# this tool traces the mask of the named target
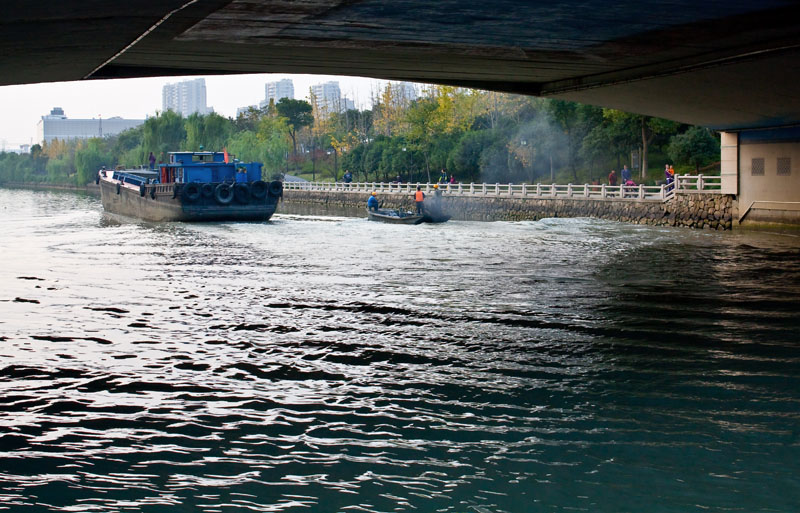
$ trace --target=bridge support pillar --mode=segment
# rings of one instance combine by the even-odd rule
[[[738,195],[738,176],[739,172],[738,149],[738,133],[722,132],[721,135],[721,192],[726,194]]]
[[[738,200],[738,219],[742,225],[788,227],[800,229],[800,127],[794,127],[726,133],[722,133],[721,157],[722,191],[737,194]],[[737,177],[736,184],[733,184],[733,172],[735,168]]]

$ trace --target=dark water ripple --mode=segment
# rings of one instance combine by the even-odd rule
[[[430,512],[680,511],[795,512],[800,501],[800,358],[799,333],[800,245],[795,237],[757,234],[725,234],[633,226],[590,220],[549,220],[533,223],[451,223],[441,226],[390,227],[355,219],[282,214],[268,224],[151,225],[104,219],[96,199],[80,195],[0,190],[4,221],[0,247],[0,510],[27,512],[299,511]]]

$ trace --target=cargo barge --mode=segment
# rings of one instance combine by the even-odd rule
[[[283,183],[277,180],[269,182],[262,181],[262,164],[256,162],[244,163],[232,158],[225,152],[173,152],[169,153],[169,162],[160,164],[156,169],[122,169],[112,170],[100,169],[96,181],[100,188],[102,204],[106,212],[155,222],[168,221],[203,222],[208,221],[267,221],[272,216],[283,193]]]

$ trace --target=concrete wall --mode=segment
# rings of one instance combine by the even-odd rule
[[[668,203],[657,202],[629,201],[591,199],[528,199],[495,197],[443,196],[444,208],[456,220],[497,221],[533,220],[556,217],[591,217],[639,224],[679,226],[720,230],[732,229],[736,213],[736,203],[732,195],[687,193],[678,195]],[[362,193],[284,190],[284,201],[294,204],[317,205],[327,205],[333,209],[356,208],[364,212],[368,193]],[[386,194],[378,197],[383,207],[413,210],[414,202],[410,196]]]
[[[742,225],[754,225],[763,223],[774,224],[800,225],[800,129],[777,129],[742,133],[738,137],[739,204],[743,216]],[[725,149],[723,144],[723,159]]]

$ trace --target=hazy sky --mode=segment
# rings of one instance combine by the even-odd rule
[[[0,87],[0,149],[18,148],[20,144],[36,143],[36,125],[41,116],[48,114],[53,107],[61,107],[68,118],[82,119],[120,117],[131,119],[142,119],[162,109],[162,85],[198,77],[167,77],[157,78],[50,83]],[[251,75],[206,76],[207,104],[220,114],[229,117],[234,117],[238,107],[257,104],[265,98],[265,83],[291,77],[294,83],[295,99],[306,99],[311,85],[332,80],[338,80],[343,95],[354,100],[358,108],[370,108],[372,95],[385,83],[374,79],[315,75],[255,74]]]

